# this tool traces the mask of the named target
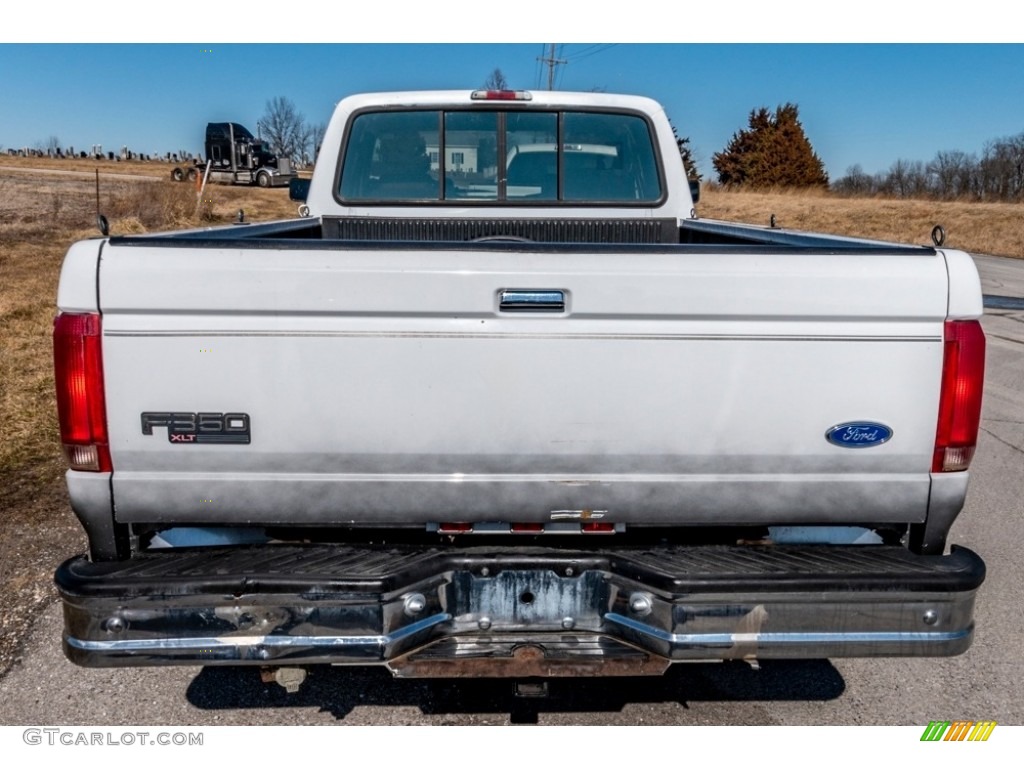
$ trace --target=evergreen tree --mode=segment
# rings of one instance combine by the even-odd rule
[[[675,140],[689,180],[700,181],[702,177],[696,166],[696,162],[693,156],[689,137],[680,137],[674,123],[670,120],[670,124],[673,134]]]
[[[749,118],[749,128],[735,133],[726,149],[713,155],[713,163],[721,184],[756,187],[783,186],[803,187],[828,185],[828,177],[821,159],[815,154],[799,120],[797,105],[788,103],[777,108],[773,113],[764,107],[751,111]]]

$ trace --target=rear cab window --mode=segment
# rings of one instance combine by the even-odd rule
[[[561,204],[604,203],[650,205],[663,199],[663,185],[650,125],[644,117],[634,114],[576,111],[442,109],[438,110],[393,110],[359,113],[350,122],[337,192],[339,202],[381,204],[411,202],[471,204]]]

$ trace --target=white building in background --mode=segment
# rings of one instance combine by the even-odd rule
[[[476,173],[478,169],[478,136],[476,132],[460,137],[461,132],[452,131],[446,134],[446,158],[445,169],[451,171],[469,173]],[[430,160],[430,171],[438,171],[440,158],[438,145],[428,143],[425,148]]]

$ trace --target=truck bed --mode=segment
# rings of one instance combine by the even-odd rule
[[[675,219],[624,217],[551,218],[509,217],[420,217],[382,216],[327,216],[192,230],[172,233],[112,238],[112,243],[127,246],[149,244],[158,247],[197,246],[226,240],[261,244],[255,247],[296,247],[294,241],[313,247],[310,241],[324,241],[331,248],[341,247],[341,241],[356,241],[388,247],[402,243],[444,242],[451,246],[461,243],[472,248],[482,241],[515,241],[521,245],[544,249],[554,244],[571,245],[633,244],[688,245],[807,249],[829,252],[836,249],[847,252],[867,249],[874,253],[913,252],[935,254],[931,247],[902,245],[880,241],[700,219]]]

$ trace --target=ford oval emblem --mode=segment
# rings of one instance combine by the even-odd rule
[[[880,445],[890,440],[893,434],[892,429],[885,425],[873,422],[847,422],[833,427],[826,432],[825,437],[832,444],[846,448],[865,448]]]

